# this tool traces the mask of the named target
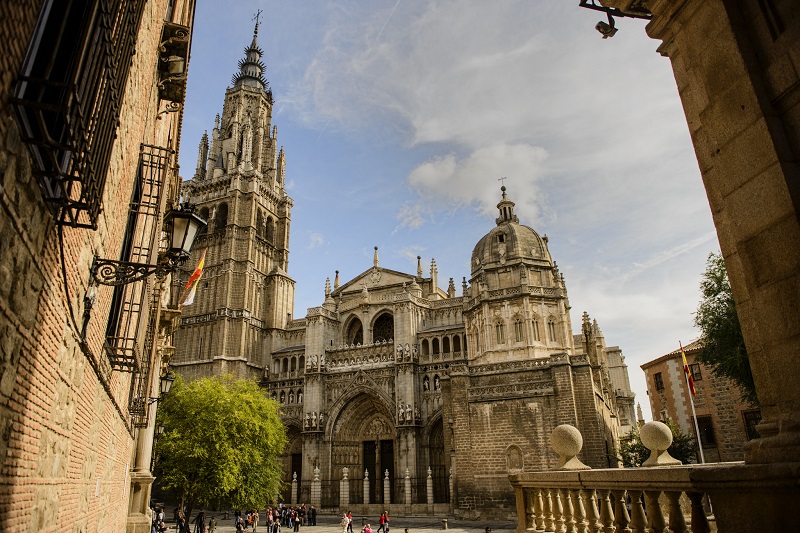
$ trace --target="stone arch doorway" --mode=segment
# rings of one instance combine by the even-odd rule
[[[297,474],[298,488],[298,492],[302,494],[302,488],[300,484],[303,478],[302,465],[303,443],[303,438],[299,426],[293,424],[287,426],[287,437],[288,443],[283,458],[283,468],[285,485],[280,495],[280,501],[287,503],[296,503],[299,494],[291,494],[291,482],[295,473]]]
[[[365,391],[358,394],[348,401],[338,414],[331,433],[331,453],[332,479],[337,480],[342,479],[342,469],[347,466],[351,483],[350,503],[363,503],[363,479],[365,470],[369,472],[370,488],[370,503],[390,503],[384,501],[383,482],[386,470],[388,471],[393,493],[396,468],[395,445],[395,429],[391,411],[379,398]],[[391,494],[390,501],[395,497]]]
[[[447,454],[445,454],[444,434],[442,417],[440,417],[432,425],[428,440],[428,454],[433,482],[434,498],[434,503],[445,503],[449,502],[449,470],[447,462]]]

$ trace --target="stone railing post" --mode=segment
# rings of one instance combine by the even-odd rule
[[[387,505],[391,502],[391,482],[389,478],[389,472],[387,468],[385,471],[385,476],[383,482],[383,490],[384,496],[383,503]]]
[[[291,486],[290,503],[299,503],[299,498],[297,492],[298,488],[297,473],[294,471]]]
[[[370,505],[370,485],[368,473],[367,469],[364,470],[363,491],[363,505]]]
[[[428,512],[432,514],[433,512],[434,499],[433,484],[432,474],[432,470],[430,467],[427,469],[426,490],[427,494],[427,498]]]
[[[349,481],[348,477],[349,469],[343,466],[342,471],[343,476],[340,482],[340,493],[339,504],[340,510],[346,511],[349,506]]]
[[[450,505],[450,511],[452,512],[455,506],[454,482],[452,467],[449,470],[449,477],[448,481],[449,485]]]
[[[651,451],[650,457],[642,464],[643,467],[682,464],[681,461],[674,458],[668,453],[668,448],[672,444],[673,438],[672,432],[667,425],[661,422],[654,421],[645,423],[640,430],[641,443]]]
[[[320,469],[316,466],[314,469],[314,477],[311,484],[311,501],[310,503],[318,509],[321,505],[321,482],[319,477],[320,473]]]
[[[406,512],[410,512],[412,503],[411,498],[412,495],[410,473],[408,468],[406,468],[404,484],[404,493],[405,499]]]

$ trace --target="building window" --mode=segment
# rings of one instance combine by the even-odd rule
[[[743,415],[747,440],[750,440],[760,438],[760,435],[756,428],[762,419],[760,410],[756,409],[757,410],[749,410],[742,413]]]
[[[555,323],[553,320],[549,320],[548,323],[548,329],[549,339],[552,343],[556,341],[556,332]]]
[[[700,441],[703,446],[716,446],[716,440],[711,416],[697,416],[697,423],[699,431],[699,435]]]
[[[689,365],[690,370],[692,378],[695,382],[702,380],[702,375],[700,367],[700,364],[696,363],[694,363]]]
[[[539,322],[538,318],[534,318],[532,321],[533,331],[533,335],[534,341],[539,342],[540,340],[540,335]]]
[[[662,391],[664,388],[664,384],[662,374],[661,372],[654,374],[654,381],[655,387],[657,391]]]
[[[498,323],[495,327],[496,327],[496,333],[497,343],[500,344],[505,344],[504,326],[502,323]]]
[[[77,2],[46,0],[29,44],[25,60],[13,89],[12,98],[22,138],[30,150],[34,176],[38,178],[44,199],[57,224],[96,229],[102,206],[102,198],[119,116],[145,0],[133,0],[110,2],[97,0]]]
[[[519,343],[524,341],[524,335],[523,324],[521,320],[517,319],[514,323],[515,341]]]

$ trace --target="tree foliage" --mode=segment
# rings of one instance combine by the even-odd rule
[[[650,457],[650,450],[642,443],[638,429],[636,429],[626,436],[620,437],[620,457],[624,467],[629,468],[639,467]],[[673,421],[668,419],[665,423],[670,429],[673,435],[673,441],[668,451],[671,456],[685,464],[691,462],[695,459],[696,445],[692,436],[683,433],[679,426]]]
[[[267,397],[261,389],[252,381],[234,379],[227,376],[203,379],[189,383],[178,377],[169,394],[159,402],[158,422],[166,427],[157,444],[161,485],[164,489],[177,491],[189,516],[192,509],[198,507],[262,508],[271,501],[281,488],[283,475],[279,460],[287,441],[285,427],[279,418],[277,403]]]
[[[734,300],[723,259],[721,254],[711,253],[707,260],[707,267],[700,284],[702,296],[695,317],[695,324],[701,331],[703,350],[698,354],[697,359],[712,370],[715,375],[727,377],[737,384],[745,400],[753,404],[758,403],[752,374]]]

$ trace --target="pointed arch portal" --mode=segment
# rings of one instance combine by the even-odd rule
[[[340,479],[343,466],[350,468],[350,479],[363,479],[365,469],[369,471],[370,485],[370,503],[384,503],[383,480],[388,469],[393,493],[395,477],[395,429],[391,411],[380,399],[364,391],[348,401],[338,414],[332,433],[332,466],[335,479]],[[363,494],[352,490],[350,503],[362,502]]]

